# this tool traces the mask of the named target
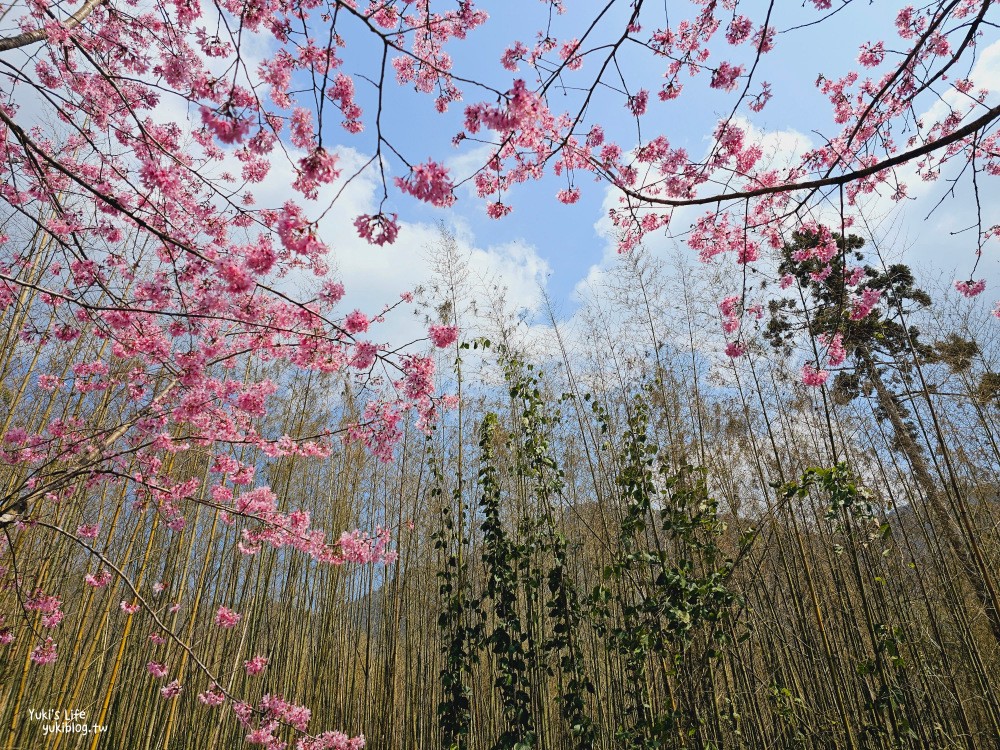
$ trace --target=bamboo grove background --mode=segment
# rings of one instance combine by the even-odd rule
[[[228,706],[202,707],[195,695],[209,687],[195,656],[249,703],[274,693],[313,709],[311,729],[364,734],[371,748],[990,748],[1000,739],[1000,636],[995,599],[1000,555],[1000,370],[995,326],[939,290],[930,306],[907,294],[883,318],[905,326],[905,343],[871,352],[871,377],[852,388],[809,389],[798,384],[796,350],[761,342],[736,362],[714,356],[717,314],[711,276],[637,252],[586,299],[572,332],[551,324],[546,347],[533,342],[495,294],[474,287],[452,237],[435,249],[436,283],[424,290],[427,315],[463,325],[465,347],[442,354],[443,386],[462,400],[429,437],[410,426],[393,462],[380,463],[357,446],[338,446],[328,461],[242,455],[290,506],[308,507],[324,529],[391,527],[400,559],[390,567],[322,567],[290,552],[243,555],[215,508],[192,503],[184,530],[170,531],[121,488],[78,486],[71,499],[44,509],[43,525],[8,530],[15,556],[4,550],[0,612],[20,636],[0,651],[0,747],[216,748],[241,746],[246,733]],[[57,416],[113,428],[126,392],[49,392],[37,388],[37,376],[88,355],[118,366],[99,339],[25,345],[18,332],[48,311],[26,287],[0,323],[0,436],[14,426],[35,432]],[[310,435],[356,418],[358,390],[350,379],[275,371],[249,360],[244,375],[267,375],[283,382],[283,397],[260,425],[264,434]],[[61,593],[67,615],[55,633],[59,660],[40,668],[29,661],[34,640],[22,625],[21,598],[38,587]],[[101,524],[93,547],[119,568],[183,644],[149,640],[160,629],[149,610],[126,614],[119,605],[133,594],[118,576],[103,590],[82,582],[98,561],[68,534],[81,523]],[[82,708],[104,734],[43,737],[28,708]],[[192,449],[170,457],[177,477],[202,477],[209,471],[211,451]],[[186,688],[178,698],[165,701],[145,665],[165,661]],[[220,604],[244,614],[233,631],[212,624]],[[247,676],[242,663],[258,653],[270,659],[263,675]],[[38,241],[30,268],[45,269],[51,250]],[[12,487],[15,470],[0,464],[0,481]],[[866,262],[886,269],[874,248]]]

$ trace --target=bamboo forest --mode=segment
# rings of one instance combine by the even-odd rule
[[[16,0],[0,9],[0,750],[206,750],[261,747],[271,750],[987,750],[1000,748],[1000,305],[996,178],[1000,173],[1000,5],[990,0],[930,0],[921,5],[837,0]]]

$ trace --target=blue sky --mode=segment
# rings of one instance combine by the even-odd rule
[[[486,217],[484,201],[464,187],[455,206],[444,211],[419,203],[390,186],[387,210],[399,213],[404,228],[395,247],[369,247],[353,236],[352,216],[373,210],[382,191],[370,174],[352,186],[322,226],[348,290],[347,304],[372,312],[429,276],[426,249],[436,241],[436,224],[442,221],[456,232],[476,274],[509,288],[509,306],[538,312],[542,286],[562,316],[571,317],[579,302],[577,291],[585,280],[595,281],[615,260],[604,217],[614,198],[608,186],[579,175],[582,198],[575,206],[564,206],[554,199],[566,181],[553,176],[518,187],[504,198],[515,210],[499,222]],[[819,25],[780,33],[775,51],[763,57],[754,79],[770,81],[775,96],[762,113],[738,112],[768,139],[779,160],[836,133],[829,102],[815,87],[817,76],[837,77],[855,68],[859,45],[868,40],[895,39],[893,21],[902,3],[854,3]],[[925,222],[924,217],[946,189],[945,183],[912,185],[915,199],[899,206],[880,199],[871,200],[866,213],[891,236],[894,249],[909,248],[906,261],[964,279],[972,269],[974,246],[970,233],[952,235],[971,222],[969,197],[960,191]],[[433,99],[392,83],[387,84],[383,128],[393,143],[413,164],[431,157],[450,165],[456,180],[468,177],[484,151],[472,145],[454,148],[450,138],[460,130],[464,105],[479,100],[473,89],[444,116],[433,112]],[[492,19],[466,41],[452,45],[456,72],[506,91],[514,77],[523,76],[532,84],[530,68],[513,75],[499,66],[500,53],[516,39],[530,45],[545,21],[545,4],[532,0],[481,3]],[[641,122],[644,139],[661,133],[696,157],[707,151],[711,130],[732,108],[737,94],[710,90],[705,75],[689,80],[683,96],[673,102],[659,103],[652,95],[650,110]],[[635,120],[626,113],[621,95],[602,92],[593,100],[585,122],[598,122],[627,149],[636,143]],[[657,91],[665,61],[628,52],[622,55],[623,69],[632,91],[642,87]],[[566,0],[567,14],[554,20],[553,34],[562,39],[578,36],[602,4],[588,0]],[[324,136],[337,138],[346,174],[351,163],[362,163],[373,151],[373,133],[370,129],[356,138],[338,130]],[[811,3],[777,2],[771,22],[781,32],[822,17]],[[349,37],[344,69],[350,73],[371,72],[371,47],[360,37]],[[979,65],[984,78],[997,78],[1000,72],[1000,47],[987,37],[979,47],[990,58]],[[420,335],[416,321],[390,321],[380,336],[395,342]],[[987,254],[975,276],[989,279],[988,296],[1000,297],[996,262]],[[572,109],[578,95],[553,89],[549,102],[553,110]],[[619,31],[628,3],[620,3],[597,41]],[[358,99],[369,117],[374,110],[373,90],[357,78]],[[670,231],[681,236],[698,211],[679,212]],[[741,2],[740,11],[760,21],[768,3]],[[644,33],[663,25],[663,6],[644,17]],[[650,239],[656,253],[669,253],[676,243],[666,237]],[[568,84],[587,80],[597,66],[589,60]],[[719,52],[739,61],[750,54],[749,44],[735,52],[725,45]],[[996,192],[989,184],[981,186],[986,204]],[[389,176],[405,174],[401,163],[390,164]],[[735,261],[724,258],[735,273]]]
[[[442,221],[457,234],[477,280],[480,276],[509,289],[508,305],[538,314],[543,288],[561,315],[570,318],[578,307],[580,285],[596,281],[616,261],[605,215],[614,198],[613,190],[580,174],[581,200],[574,206],[561,205],[554,195],[567,184],[555,176],[517,187],[503,198],[515,211],[498,222],[485,216],[486,202],[462,187],[457,205],[447,210],[436,209],[404,195],[390,184],[387,210],[399,213],[403,228],[395,247],[372,247],[357,237],[352,222],[356,215],[375,211],[381,191],[371,170],[349,187],[320,227],[348,291],[344,312],[356,306],[372,314],[431,276],[426,249],[437,241],[437,223]],[[768,140],[780,159],[797,149],[817,145],[838,130],[830,116],[830,104],[814,85],[820,72],[833,78],[855,68],[859,45],[867,40],[896,39],[893,20],[904,3],[854,1],[817,26],[793,29],[823,17],[810,2],[775,0],[772,23],[779,31],[776,50],[763,57],[755,77],[772,83],[774,97],[762,113],[738,112]],[[961,187],[928,219],[924,219],[949,186],[944,179],[934,184],[912,183],[914,199],[899,207],[877,199],[868,207],[871,219],[885,227],[895,249],[906,249],[906,261],[958,278],[967,278],[973,267],[975,243],[967,228],[975,221],[967,186]],[[486,154],[471,143],[455,149],[450,140],[460,130],[464,105],[481,100],[482,93],[472,88],[444,117],[433,111],[433,99],[390,81],[386,84],[384,129],[392,141],[414,164],[432,157],[451,165],[455,179],[468,178]],[[500,53],[516,39],[530,45],[546,21],[547,4],[536,0],[481,0],[492,19],[465,40],[450,45],[457,73],[506,91],[518,74],[534,85],[530,68],[514,74],[500,67]],[[644,139],[661,133],[696,158],[707,150],[712,129],[732,109],[736,94],[709,90],[706,75],[688,81],[683,97],[663,104],[652,95],[649,113],[641,120]],[[325,131],[325,145],[339,154],[344,175],[370,158],[374,148],[374,90],[359,75],[376,76],[380,47],[359,24],[345,26],[344,71],[354,75],[360,103],[364,108],[367,131],[355,137],[336,127]],[[636,144],[635,120],[627,114],[621,94],[602,91],[593,99],[585,123],[599,123],[626,149]],[[620,59],[630,88],[657,91],[665,61],[625,47]],[[604,3],[593,0],[566,0],[567,14],[554,18],[552,33],[562,41],[579,36]],[[977,83],[1000,91],[1000,33],[991,28],[980,43]],[[287,164],[278,166],[264,185],[252,186],[260,206],[277,206],[296,196],[288,187],[294,178]],[[374,337],[395,343],[420,337],[422,327],[410,316],[396,314]],[[691,13],[696,5],[669,1],[646,3],[643,35],[665,25],[666,13]],[[619,0],[595,34],[594,45],[619,34],[629,3]],[[975,276],[988,278],[988,297],[1000,299],[1000,277],[994,251],[989,247]],[[580,94],[553,87],[548,102],[554,111],[573,108]],[[760,22],[769,4],[762,0],[741,0],[738,10]],[[262,57],[273,50],[264,36],[247,38],[249,57]],[[581,71],[565,78],[568,87],[590,80],[598,61],[587,59]],[[173,107],[166,97],[158,113],[179,121],[191,120],[190,109]],[[698,211],[679,211],[670,231],[681,238]],[[723,43],[716,53],[744,63],[752,51],[749,43],[736,50]],[[662,236],[649,238],[652,250],[661,255],[673,251],[676,241]],[[986,179],[980,185],[984,206],[995,204],[996,188]],[[389,177],[406,175],[402,164],[388,164]],[[727,256],[720,264],[736,276],[735,261]],[[314,217],[326,207],[322,200],[306,209]],[[29,115],[34,106],[29,98],[23,111]]]

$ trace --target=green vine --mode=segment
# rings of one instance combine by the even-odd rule
[[[616,481],[626,504],[619,532],[619,556],[604,572],[605,583],[595,588],[590,598],[596,624],[623,659],[631,688],[632,722],[618,727],[616,735],[622,747],[644,750],[686,744],[686,738],[696,734],[701,721],[693,707],[686,712],[678,701],[668,710],[655,711],[650,697],[650,666],[659,665],[664,681],[676,674],[695,642],[701,640],[705,660],[715,659],[728,638],[717,625],[729,617],[739,600],[728,584],[734,562],[722,558],[716,539],[725,527],[718,517],[717,502],[708,495],[704,470],[686,465],[671,475],[657,448],[648,438],[648,407],[640,397],[633,401],[622,441],[621,468]],[[606,413],[594,406],[599,419],[606,421]]]
[[[469,625],[470,615],[478,609],[478,603],[469,590],[468,562],[461,553],[470,541],[466,535],[467,514],[455,489],[452,503],[443,505],[441,512],[442,527],[433,534],[434,549],[443,553],[443,566],[437,573],[441,603],[438,626],[444,636],[442,650],[446,661],[439,674],[444,695],[438,706],[437,713],[445,747],[451,750],[465,750],[471,726],[470,679],[472,668],[478,657],[477,642],[480,636],[480,625]],[[433,480],[430,493],[433,502],[442,502],[444,480],[438,464],[429,446],[428,457]]]

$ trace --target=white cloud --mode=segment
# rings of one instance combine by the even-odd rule
[[[975,278],[987,278],[989,294],[1000,297],[1000,271],[995,243],[985,246],[983,257],[977,266],[976,252],[978,245],[976,228],[979,218],[971,177],[960,156],[947,167],[937,181],[925,181],[918,176],[916,162],[911,162],[896,169],[897,177],[908,186],[908,198],[898,204],[884,194],[873,196],[860,207],[869,224],[881,225],[884,229],[872,232],[882,236],[885,247],[909,263],[923,267],[930,273],[945,273],[960,279],[967,279],[975,267]],[[982,50],[969,76],[976,89],[985,88],[991,92],[986,103],[995,103],[1000,87],[1000,42],[995,42]],[[955,108],[961,111],[969,107],[970,98],[951,87],[920,116],[925,131]],[[1000,217],[993,209],[996,181],[981,176],[979,180],[980,202],[984,229],[1000,221]]]
[[[297,199],[309,217],[324,215],[319,224],[319,236],[330,248],[330,259],[334,275],[344,284],[346,295],[340,306],[344,314],[356,308],[373,317],[387,304],[398,302],[401,294],[432,282],[434,249],[441,241],[440,227],[429,223],[401,221],[398,239],[393,245],[373,246],[357,234],[352,221],[359,215],[376,213],[382,190],[373,166],[344,185],[345,180],[367,162],[369,157],[348,147],[330,147],[339,157],[340,178],[322,191],[317,201],[306,201],[288,188],[294,178],[292,165],[282,159],[274,167],[268,179],[253,190],[258,206],[278,206],[290,199]],[[472,294],[481,297],[501,295],[507,309],[515,313],[537,311],[542,301],[542,288],[551,269],[534,246],[524,242],[512,242],[496,245],[482,245],[468,227],[442,211],[447,227],[455,236],[458,255],[469,268],[466,281]],[[371,338],[395,346],[427,336],[423,315],[413,315],[411,307],[405,305],[393,311],[384,323],[371,329]],[[280,282],[284,291],[303,297],[315,286],[315,281],[302,274],[292,274]],[[478,321],[467,321],[470,328],[478,325]],[[293,161],[302,155],[292,153]]]
[[[762,168],[782,169],[794,165],[804,152],[814,147],[809,137],[792,129],[767,131],[758,127],[745,117],[738,116],[733,118],[733,124],[745,131],[747,142],[760,144],[763,154],[758,164]],[[616,264],[618,255],[615,229],[608,215],[609,210],[620,206],[619,193],[614,187],[608,186],[605,191],[601,215],[594,225],[596,233],[605,239],[604,253],[600,261],[589,268],[586,274],[575,287],[574,294],[579,299],[588,289],[600,286],[610,268]],[[645,236],[643,244],[654,256],[663,259],[675,251],[679,242],[683,244],[683,236],[695,220],[708,209],[701,206],[686,206],[674,210],[669,227],[666,231]],[[709,155],[711,144],[706,138],[706,148],[703,159]],[[725,263],[732,258],[723,258],[720,262]]]

